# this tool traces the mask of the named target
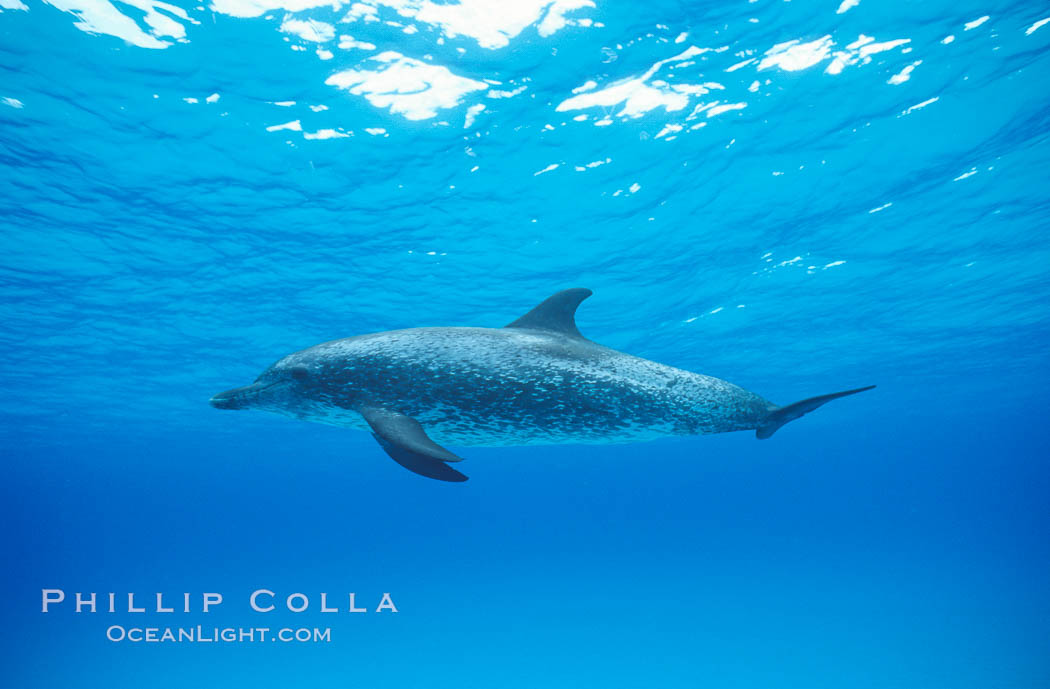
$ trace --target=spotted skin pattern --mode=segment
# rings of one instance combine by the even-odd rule
[[[368,430],[359,410],[368,407],[397,412],[417,419],[435,443],[465,446],[507,446],[576,443],[603,444],[633,442],[667,436],[708,434],[757,428],[776,406],[761,397],[727,382],[618,352],[579,337],[538,329],[508,328],[438,327],[390,331],[327,342],[287,356],[266,370],[244,394],[243,408],[262,409],[320,423]]]

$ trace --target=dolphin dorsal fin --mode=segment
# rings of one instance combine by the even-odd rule
[[[514,328],[544,330],[576,338],[584,339],[575,324],[574,315],[581,302],[592,295],[592,291],[584,288],[573,288],[558,292],[545,300],[521,317],[504,327]]]

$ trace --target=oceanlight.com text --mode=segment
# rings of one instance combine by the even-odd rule
[[[222,628],[198,626],[188,627],[126,627],[119,625],[112,625],[106,629],[106,637],[110,642],[153,643],[245,643],[268,642],[301,643],[331,643],[331,628],[281,628],[277,629],[261,627]]]

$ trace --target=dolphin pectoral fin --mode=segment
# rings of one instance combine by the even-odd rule
[[[772,436],[781,426],[806,414],[833,400],[872,389],[877,386],[872,385],[860,388],[809,398],[798,402],[774,409],[756,430],[756,438],[761,439],[766,439]]]
[[[513,328],[544,330],[576,338],[584,339],[575,323],[575,313],[581,302],[593,294],[591,290],[582,288],[574,288],[561,291],[548,298],[521,317],[504,327]]]
[[[467,476],[449,466],[445,462],[423,454],[413,451],[392,443],[375,432],[374,436],[386,453],[400,465],[413,472],[426,477],[449,482],[462,482],[468,480]]]
[[[445,462],[458,462],[462,459],[439,445],[427,436],[418,421],[411,417],[386,410],[368,408],[361,410],[362,415],[372,430],[374,436],[386,453],[400,465],[413,472],[429,478],[452,482],[460,482],[468,480],[467,476],[449,466]]]

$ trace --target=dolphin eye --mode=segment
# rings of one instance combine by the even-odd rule
[[[308,378],[310,374],[309,369],[304,365],[297,365],[289,368],[290,375],[296,380],[302,381]]]

